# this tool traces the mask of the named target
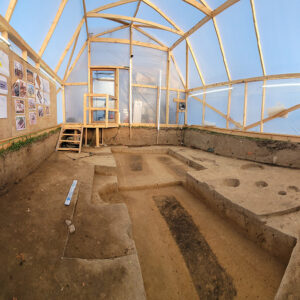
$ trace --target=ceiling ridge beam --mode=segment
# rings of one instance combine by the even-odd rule
[[[55,17],[47,34],[40,49],[38,54],[41,56],[42,56],[53,34],[61,16],[64,9],[68,1],[69,0],[62,0],[59,7]]]

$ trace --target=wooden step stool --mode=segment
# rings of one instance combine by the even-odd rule
[[[75,151],[79,153],[81,152],[82,142],[83,131],[83,127],[81,126],[63,125],[61,129],[58,141],[56,148],[56,151]]]

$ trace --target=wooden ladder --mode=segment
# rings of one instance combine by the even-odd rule
[[[81,152],[82,143],[83,131],[83,127],[81,126],[63,125],[61,129],[59,137],[56,148],[56,151],[75,151],[79,153]]]

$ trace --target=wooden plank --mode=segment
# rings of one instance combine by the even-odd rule
[[[268,75],[264,76],[254,77],[247,78],[222,82],[212,84],[201,86],[194,88],[188,90],[188,92],[192,92],[210,88],[223,86],[226,85],[230,85],[239,84],[247,82],[254,82],[267,80],[286,79],[300,78],[300,73],[287,73],[289,74],[284,74]]]
[[[6,21],[9,22],[10,22],[12,15],[14,11],[15,7],[17,3],[17,0],[10,0],[5,16]]]
[[[27,63],[28,58],[28,54],[27,50],[22,50],[22,55],[23,61],[24,59]]]
[[[246,126],[247,112],[247,106],[248,90],[248,84],[246,81],[244,88],[244,102],[243,117],[243,129],[244,131]]]
[[[158,23],[153,22],[138,18],[134,17],[119,15],[112,14],[98,13],[87,13],[87,17],[92,18],[101,18],[117,20],[126,20],[132,22],[136,22],[138,23],[152,26],[158,29],[165,30],[176,34],[181,35],[181,32],[175,29],[162,25]]]
[[[120,1],[116,1],[118,2],[111,3],[104,5],[101,6],[88,12],[89,13],[95,13],[111,8],[119,6],[125,4],[135,2],[139,0],[122,0]]]
[[[99,134],[99,127],[97,127],[96,130],[96,147],[97,147],[101,146],[99,144],[99,137],[100,139]]]
[[[128,70],[130,68],[127,66],[97,66],[93,65],[89,67],[91,68],[89,69],[105,69],[109,70],[114,69],[124,69]]]
[[[289,113],[290,112],[300,109],[300,104],[298,104],[275,114],[272,116],[265,118],[261,121],[256,122],[252,124],[247,126],[245,129],[247,130],[255,127],[259,125],[260,125],[261,122],[264,123],[265,123],[272,120],[276,118],[282,117]]]
[[[229,81],[230,79],[231,81],[231,76],[229,70],[228,64],[226,59],[225,52],[222,41],[218,26],[218,25],[215,18],[212,18],[216,34],[218,39],[219,45],[222,55],[223,60],[227,75]]]
[[[88,82],[81,82],[67,83],[66,82],[61,85],[68,86],[83,86],[88,85]]]
[[[185,2],[200,10],[200,11],[209,16],[213,15],[212,14],[212,10],[207,8],[207,7],[202,4],[199,2],[195,0],[182,0]]]
[[[170,50],[172,50],[184,40],[196,31],[210,20],[211,18],[216,16],[222,12],[226,9],[234,4],[241,0],[227,0],[226,2],[221,5],[216,9],[213,11],[212,12],[210,16],[206,16],[195,25],[189,30],[185,33],[176,41],[173,44],[170,48]]]
[[[262,49],[260,41],[260,37],[259,32],[256,15],[254,0],[250,0],[252,11],[253,21],[255,29],[257,43],[260,59],[262,70],[263,71],[263,75],[266,75],[266,73],[264,61],[263,56]]]
[[[96,42],[111,43],[130,44],[130,39],[109,38],[96,38],[92,37],[90,40],[92,41],[90,42]],[[169,49],[166,47],[149,43],[139,42],[141,41],[134,41],[133,39],[132,44],[134,45],[144,47],[151,48],[163,51],[167,51]]]
[[[115,74],[116,74],[115,85],[115,95],[117,99],[116,102],[116,112],[115,119],[116,123],[118,123],[119,125],[120,121],[119,104],[119,69],[116,69]]]
[[[65,57],[72,45],[75,40],[77,35],[80,31],[84,22],[84,18],[82,18],[77,27],[72,37],[68,43],[61,56],[57,65],[55,69],[56,74],[57,73]]]
[[[265,84],[266,86],[266,82],[265,80],[263,84],[262,97],[261,112],[260,130],[260,132],[263,132],[263,124],[264,126],[263,120],[264,116],[265,104],[265,99],[266,91]]]
[[[46,36],[40,49],[38,54],[40,55],[38,56],[42,56],[51,38],[58,23],[64,9],[66,4],[67,4],[68,0],[62,0],[59,7],[55,17]]]
[[[141,0],[139,0],[134,14],[133,17],[136,17],[138,13],[141,3]]]

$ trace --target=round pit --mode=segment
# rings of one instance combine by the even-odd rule
[[[230,187],[238,187],[240,185],[240,181],[239,179],[231,178],[227,178],[223,180],[224,184]]]

